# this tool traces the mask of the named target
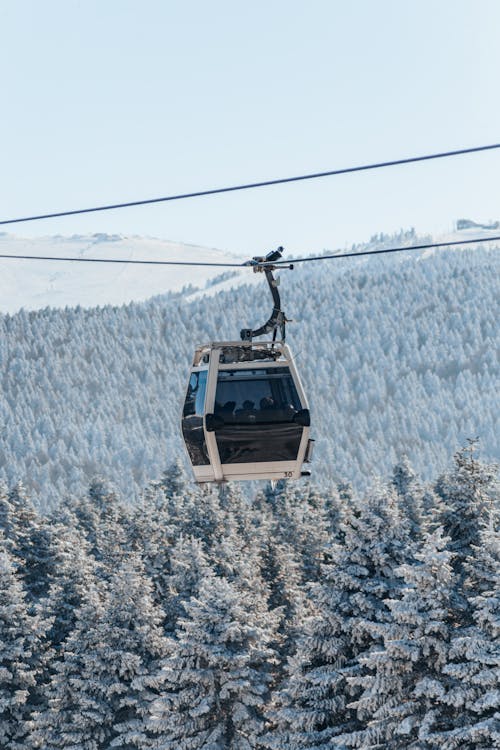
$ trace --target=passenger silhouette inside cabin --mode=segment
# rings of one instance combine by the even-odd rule
[[[260,406],[261,410],[265,410],[277,408],[274,399],[270,396],[266,396],[260,400]]]
[[[221,413],[228,415],[233,413],[236,406],[236,402],[234,401],[227,401],[220,409]]]
[[[250,422],[255,422],[257,413],[254,402],[248,399],[243,401],[242,408],[236,409],[235,416],[237,421]]]

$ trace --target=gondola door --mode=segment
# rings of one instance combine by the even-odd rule
[[[221,351],[218,349],[213,349],[211,353],[208,371],[208,384],[206,396],[204,425],[207,448],[214,477],[215,482],[223,481],[224,477],[218,450],[214,428],[215,424],[214,407],[215,399],[215,395],[217,387],[218,371]]]
[[[191,371],[187,387],[182,414],[181,424],[185,447],[197,482],[209,482],[214,481],[213,471],[204,428],[205,403],[208,378],[208,371],[206,366],[194,366]]]

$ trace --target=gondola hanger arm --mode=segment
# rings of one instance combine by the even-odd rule
[[[264,272],[272,295],[274,304],[272,314],[266,323],[258,329],[242,329],[240,333],[242,341],[250,341],[254,338],[270,333],[273,334],[273,342],[276,338],[279,327],[281,335],[281,340],[285,342],[285,326],[287,319],[284,313],[281,309],[281,302],[278,290],[279,280],[273,276],[273,271],[279,268],[272,264],[282,258],[283,247],[279,247],[278,249],[270,252],[264,257],[257,256],[243,265],[253,266],[254,272]],[[293,270],[293,264],[281,266],[278,267]]]

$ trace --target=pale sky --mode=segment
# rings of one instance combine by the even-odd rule
[[[0,0],[0,219],[136,199],[330,169],[500,141],[500,2],[496,0],[264,0],[190,0]],[[372,233],[414,227],[420,231],[447,232],[456,218],[500,219],[499,151],[455,159],[210,198],[0,228],[24,236],[97,232],[146,235],[253,255],[282,243],[293,254],[331,249],[369,238]]]

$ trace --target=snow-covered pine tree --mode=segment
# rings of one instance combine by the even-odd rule
[[[35,603],[46,594],[55,574],[56,556],[54,541],[54,531],[49,521],[39,514],[29,499],[27,491],[22,483],[18,482],[15,486],[8,491],[2,502],[3,530],[7,538],[7,543],[22,579],[26,592],[28,603]]]
[[[0,531],[2,534],[4,543],[10,550],[12,547],[12,541],[14,534],[15,512],[13,507],[10,501],[7,487],[3,484],[0,484]]]
[[[279,483],[274,487],[268,485],[263,492],[257,494],[254,505],[254,520],[250,545],[257,555],[257,563],[263,583],[267,588],[268,607],[279,616],[280,655],[281,657],[278,671],[281,675],[287,656],[294,650],[298,632],[306,603],[304,559],[308,559],[304,552],[304,547],[300,548],[297,535],[290,531],[290,526],[296,525],[298,518],[294,518],[294,525],[289,522],[286,510],[288,503],[283,497],[293,493],[292,488],[284,481]],[[319,551],[315,549],[313,568],[319,566]],[[310,529],[306,526],[303,536],[308,540]]]
[[[396,490],[399,496],[403,497],[410,492],[418,481],[417,475],[413,468],[407,455],[403,454],[398,462],[394,467],[392,472],[391,483]]]
[[[169,578],[162,604],[166,616],[165,621],[165,629],[170,634],[174,633],[178,620],[186,615],[184,604],[192,597],[197,597],[202,580],[210,573],[209,563],[204,548],[203,542],[197,538],[180,536],[170,551],[169,562]]]
[[[128,512],[112,485],[103,477],[97,476],[92,479],[86,496],[80,498],[70,503],[70,512],[76,517],[78,524],[90,546],[90,552],[99,563],[102,575],[108,575],[121,564],[124,558],[128,544],[127,526]]]
[[[251,511],[248,499],[244,497],[243,492],[235,485],[227,485],[219,494],[219,520],[212,540],[209,540],[207,558],[213,571],[218,575],[236,584],[239,590],[255,595],[256,600],[269,601],[269,588],[261,573],[260,539],[255,521],[256,511]]]
[[[230,486],[219,489],[218,498],[218,521],[210,538],[204,540],[207,546],[209,562],[215,573],[230,580],[237,578],[248,566],[248,558],[254,550],[248,551],[245,534],[246,529],[241,530],[239,520],[237,516],[237,506],[241,506],[242,499],[239,490],[234,486]]]
[[[201,488],[186,484],[178,494],[172,490],[171,494],[165,494],[168,522],[173,532],[174,538],[182,534],[203,539],[208,548],[215,538],[216,531],[221,523],[221,511],[218,493],[210,488]],[[171,491],[167,488],[167,493]]]
[[[265,725],[264,710],[269,694],[276,656],[270,645],[275,637],[275,619],[268,612],[264,602],[238,589],[236,585],[215,575],[207,575],[201,583],[198,595],[185,604],[186,616],[179,621],[175,639],[170,639],[170,656],[164,661],[162,695],[153,705],[148,727],[158,735],[155,747],[165,750],[252,750],[257,747]]]
[[[270,712],[273,727],[267,738],[268,745],[276,750],[330,750],[336,746],[336,737],[360,730],[362,726],[353,707],[347,705],[361,694],[362,688],[349,679],[362,673],[360,658],[381,643],[381,637],[374,633],[374,625],[388,621],[389,613],[382,599],[395,595],[401,585],[393,570],[407,559],[410,550],[408,527],[401,515],[396,494],[377,485],[362,502],[352,500],[344,510],[344,517],[339,529],[343,541],[327,545],[320,580],[310,586],[314,614],[306,619],[296,653],[290,660],[287,679],[275,696]]]
[[[306,592],[303,582],[303,573],[301,561],[296,552],[290,544],[276,541],[270,537],[260,556],[259,565],[262,572],[263,580],[267,583],[269,608],[279,614],[279,633],[281,641],[280,650],[280,674],[288,657],[295,649],[297,639],[300,632],[308,603]]]
[[[0,546],[0,747],[10,750],[26,750],[31,714],[39,698],[37,684],[46,650],[46,645],[43,638],[45,629],[48,623],[29,613],[24,590],[3,542]]]
[[[391,480],[391,484],[396,491],[400,500],[401,510],[405,513],[409,520],[412,538],[416,540],[421,535],[423,527],[429,523],[431,519],[425,518],[424,499],[424,491],[410,462],[408,456],[403,455],[393,469]]]
[[[224,522],[224,513],[221,507],[219,493],[211,487],[201,489],[197,488],[184,494],[182,525],[182,532],[202,540],[206,546],[207,552],[210,556],[210,547],[223,532]]]
[[[324,487],[320,490],[311,485],[309,489],[310,503],[316,506],[317,498],[326,515],[328,537],[338,539],[339,529],[339,525],[343,508],[350,500],[349,488],[341,489],[333,483],[329,486]]]
[[[171,572],[170,567],[170,557],[172,549],[179,532],[177,528],[172,524],[169,512],[169,501],[161,487],[156,483],[151,483],[147,488],[138,504],[130,510],[127,522],[127,547],[141,555],[147,576],[153,582],[153,595],[155,603],[163,608],[169,594]]]
[[[313,489],[308,485],[301,487],[285,481],[274,494],[272,505],[274,512],[274,522],[273,539],[279,544],[290,545],[296,552],[302,568],[303,581],[309,581],[317,579],[319,575],[319,567],[322,560],[324,546],[329,535],[329,523],[323,495]]]
[[[85,599],[88,590],[96,581],[96,562],[89,552],[89,545],[79,529],[59,525],[57,532],[57,569],[46,598],[41,603],[42,610],[51,620],[51,625],[48,631],[48,637],[52,646],[55,650],[55,658],[58,658],[62,645],[75,626],[78,611]]]
[[[453,564],[455,569],[460,573],[465,559],[470,553],[472,545],[478,545],[481,525],[498,504],[497,467],[481,463],[476,456],[478,449],[478,440],[469,439],[467,445],[455,454],[455,465],[452,472],[440,477],[436,485],[436,491],[444,505],[442,520],[444,531],[451,539],[451,549],[455,553]]]
[[[90,750],[100,750],[110,738],[113,717],[107,706],[107,696],[100,684],[100,660],[96,648],[101,629],[100,625],[104,619],[103,598],[97,586],[93,585],[88,590],[85,602],[78,611],[74,630],[65,642],[61,661],[54,663],[55,671],[46,689],[48,708],[34,715],[30,740],[33,747],[42,750],[46,748],[66,750],[71,747],[84,747]],[[100,648],[106,647],[104,642]]]
[[[98,513],[98,522],[95,532],[95,538],[94,555],[101,565],[102,575],[109,577],[122,564],[128,555],[129,543],[127,528],[129,511],[120,500],[118,494],[108,481],[100,477],[95,477],[90,485],[88,495],[89,501],[96,509]]]
[[[425,536],[421,551],[415,552],[415,561],[400,566],[395,572],[403,578],[404,586],[400,596],[387,598],[386,603],[391,613],[391,621],[372,625],[373,634],[383,638],[383,644],[362,656],[363,671],[349,681],[363,691],[351,705],[357,712],[360,723],[366,725],[338,739],[339,746],[357,747],[369,750],[377,748],[391,750],[427,750],[433,746],[428,736],[438,728],[448,725],[452,717],[449,712],[437,708],[440,699],[445,693],[451,680],[443,673],[449,658],[450,641],[455,627],[455,615],[452,605],[455,580],[451,565],[452,554],[447,548],[448,540],[439,529]]]
[[[86,600],[78,612],[75,627],[63,644],[61,656],[47,690],[49,708],[35,716],[32,738],[34,747],[42,749],[84,748],[88,750],[102,750],[111,746],[142,749],[146,746],[147,736],[142,718],[155,696],[155,675],[160,657],[165,655],[165,642],[161,625],[162,614],[153,604],[151,584],[144,575],[142,566],[137,557],[131,556],[111,577],[107,586],[105,581],[90,587]]]
[[[168,467],[163,473],[160,482],[158,483],[167,498],[171,498],[175,496],[182,496],[186,489],[187,480],[183,465],[179,459],[178,459]]]
[[[116,707],[111,746],[130,750],[134,748],[145,750],[153,739],[145,726],[152,702],[158,697],[161,680],[159,676],[160,662],[167,653],[167,643],[163,628],[164,612],[154,603],[152,585],[144,574],[144,569],[138,558],[133,555],[121,568],[111,581],[110,590],[106,599],[107,617],[113,628],[113,633],[107,643],[116,650],[112,666],[116,671],[115,685],[121,679],[122,689],[113,688],[112,699]]]
[[[243,491],[241,483],[227,483],[222,490],[219,490],[219,503],[226,519],[226,523],[231,530],[235,530],[247,544],[252,538],[255,521],[255,515],[253,507],[248,494]]]
[[[474,623],[468,627],[458,629],[452,637],[449,660],[443,670],[453,680],[445,695],[439,699],[441,704],[454,713],[453,726],[446,731],[436,733],[431,737],[436,748],[450,750],[490,750],[500,747],[500,532],[492,520],[481,528],[479,545],[474,547],[464,566],[468,576],[465,587]]]
[[[338,482],[336,487],[338,495],[341,501],[348,504],[354,500],[355,495],[352,483],[344,480]]]

